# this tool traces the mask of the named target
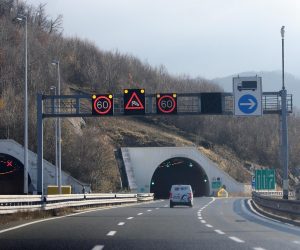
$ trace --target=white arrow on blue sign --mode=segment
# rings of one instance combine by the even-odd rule
[[[241,96],[238,102],[238,104],[240,111],[246,114],[250,114],[256,111],[257,107],[257,100],[253,95],[247,94],[242,96]]]

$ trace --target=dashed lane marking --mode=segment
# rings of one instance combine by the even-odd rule
[[[135,217],[128,217],[127,220],[130,220],[134,218]]]
[[[146,211],[150,212],[153,210],[150,209]]]
[[[207,227],[212,228],[213,226],[209,224],[206,224]]]
[[[105,247],[102,245],[98,245],[94,246],[91,250],[101,250]]]
[[[218,229],[215,229],[214,231],[219,234],[222,235],[226,234],[222,231]]]
[[[120,222],[119,221],[118,226],[122,226],[126,223],[124,222]]]
[[[111,232],[107,233],[107,236],[114,236],[115,235],[117,231],[109,231]]]
[[[296,240],[292,242],[295,244],[299,244],[300,246],[300,241],[296,241]]]
[[[198,219],[202,220],[203,218],[199,216]]]
[[[142,215],[144,213],[139,213],[136,215]]]
[[[205,220],[201,220],[201,223],[206,223],[206,221]]]
[[[160,208],[157,208],[159,207],[155,208],[157,210]]]
[[[255,247],[252,249],[257,250],[266,250],[266,249],[259,247]]]
[[[236,237],[232,236],[229,237],[229,238],[234,241],[240,243],[244,243],[246,242]]]

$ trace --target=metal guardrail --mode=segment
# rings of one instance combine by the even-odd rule
[[[98,206],[103,205],[121,204],[151,201],[154,197],[152,193],[146,194],[124,194],[116,193],[100,194],[94,193],[96,194],[82,194],[60,195],[49,195],[45,196],[37,195],[0,195],[0,214],[9,214],[18,212],[33,211],[38,211],[56,209],[70,207]]]
[[[266,196],[277,197],[282,197],[283,195],[283,191],[273,191],[271,190],[267,191],[269,190],[259,191],[258,190],[254,192],[261,194],[260,195]],[[289,197],[294,197],[294,195],[295,197],[294,192],[289,192]]]
[[[290,216],[294,216],[295,215],[300,216],[300,201],[298,200],[290,200],[280,199],[272,197],[266,196],[256,192],[252,192],[252,199],[256,204],[260,206],[268,209],[275,212],[280,212]]]

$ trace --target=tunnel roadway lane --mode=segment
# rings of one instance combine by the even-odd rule
[[[0,249],[86,249],[90,250],[111,249],[211,249],[253,249],[257,250],[270,249],[300,249],[300,229],[258,217],[248,210],[244,198],[216,199],[203,197],[194,199],[194,208],[182,207],[169,208],[167,200],[110,209],[94,211],[43,222],[1,233],[0,230]]]

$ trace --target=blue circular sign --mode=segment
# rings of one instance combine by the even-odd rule
[[[242,96],[241,96],[238,102],[238,104],[240,111],[246,114],[250,114],[256,111],[258,104],[257,100],[253,95],[247,94]]]

